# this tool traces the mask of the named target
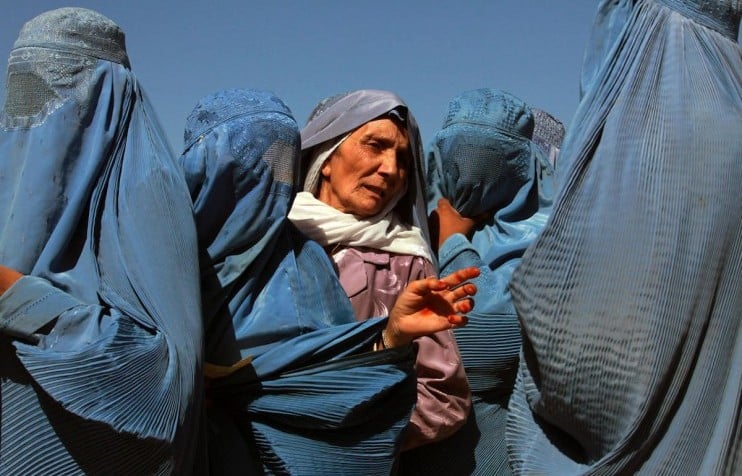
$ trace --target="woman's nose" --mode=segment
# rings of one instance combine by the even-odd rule
[[[386,176],[396,176],[399,171],[397,164],[397,159],[396,154],[390,153],[384,155],[381,159],[378,169],[379,173]]]

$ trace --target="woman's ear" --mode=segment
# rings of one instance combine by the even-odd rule
[[[328,158],[324,163],[322,166],[321,170],[321,174],[323,178],[328,179],[330,178],[331,172],[331,163],[330,165],[331,160]]]

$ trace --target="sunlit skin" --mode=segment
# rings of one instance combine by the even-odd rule
[[[24,275],[10,268],[0,265],[0,296]]]
[[[354,131],[333,153],[322,166],[319,192],[317,198],[324,203],[342,212],[365,218],[377,215],[405,190],[412,159],[409,139],[405,129],[389,118],[382,118],[368,122]],[[393,347],[407,345],[415,338],[441,331],[463,326],[468,322],[465,314],[473,309],[474,302],[471,298],[476,292],[476,286],[468,281],[480,275],[478,268],[466,268],[440,279],[432,277],[411,282],[399,296],[389,316],[388,323],[384,331],[384,344]]]
[[[479,269],[475,267],[461,269],[441,279],[431,277],[426,279],[412,281],[399,296],[389,316],[389,322],[385,330],[385,341],[393,347],[409,344],[414,338],[440,331],[464,326],[467,322],[466,314],[473,309],[474,304],[471,298],[477,291],[476,286],[468,281],[479,276]]]
[[[436,252],[450,236],[456,233],[460,233],[470,238],[477,224],[485,220],[492,213],[485,213],[477,217],[471,218],[462,216],[451,204],[449,200],[445,198],[441,198],[437,203],[437,208],[432,211],[429,220],[430,231],[433,245],[437,247]]]
[[[382,118],[368,122],[354,131],[333,153],[321,168],[321,178],[318,199],[338,210],[362,218],[367,218],[378,214],[405,188],[411,159],[410,143],[406,131],[391,119]]]

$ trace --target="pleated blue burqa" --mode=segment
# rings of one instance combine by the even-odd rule
[[[466,425],[450,438],[418,449],[414,467],[403,468],[405,474],[478,475],[509,474],[505,438],[505,430],[508,402],[515,380],[521,343],[519,324],[508,286],[513,272],[526,249],[534,240],[546,222],[552,202],[553,188],[553,170],[544,151],[531,140],[534,129],[534,118],[530,108],[520,99],[506,92],[489,87],[465,92],[451,99],[442,128],[435,135],[426,154],[425,170],[428,209],[435,210],[439,198],[446,198],[461,215],[479,219],[470,239],[462,234],[452,234],[440,247],[438,254],[441,276],[467,266],[477,266],[481,275],[473,281],[478,287],[475,309],[469,313],[467,326],[454,331],[472,392],[473,408]]]
[[[26,275],[0,297],[0,474],[115,474],[190,473],[196,450],[202,391],[200,360],[202,343],[196,235],[187,186],[143,91],[129,67],[122,30],[109,19],[88,9],[64,8],[42,14],[25,24],[10,54],[5,102],[0,123],[0,263]]]
[[[416,397],[412,352],[408,350],[371,351],[387,319],[372,319],[359,324],[323,248],[303,235],[286,218],[296,192],[299,169],[300,138],[297,125],[287,106],[270,92],[236,89],[213,94],[201,100],[186,121],[185,150],[180,159],[193,199],[199,238],[206,341],[206,373],[209,378],[208,393],[209,455],[211,474],[390,474]]]
[[[733,474],[739,472],[742,371],[742,238],[742,51],[736,40],[742,6],[739,1],[634,1],[602,1],[582,76],[583,96],[560,156],[564,184],[547,225],[514,274],[512,292],[524,333],[524,352],[509,414],[508,439],[511,464],[518,474]]]

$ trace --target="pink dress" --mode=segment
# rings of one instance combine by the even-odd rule
[[[418,396],[402,449],[409,449],[446,438],[459,429],[466,421],[471,405],[471,394],[454,336],[451,331],[442,331],[432,335],[419,338],[414,341],[417,348],[416,368]],[[437,275],[431,262],[421,257],[396,254],[368,248],[350,248],[338,247],[333,250],[332,257],[336,265],[341,285],[350,299],[357,318],[363,320],[376,316],[388,315],[398,296],[410,281]]]

